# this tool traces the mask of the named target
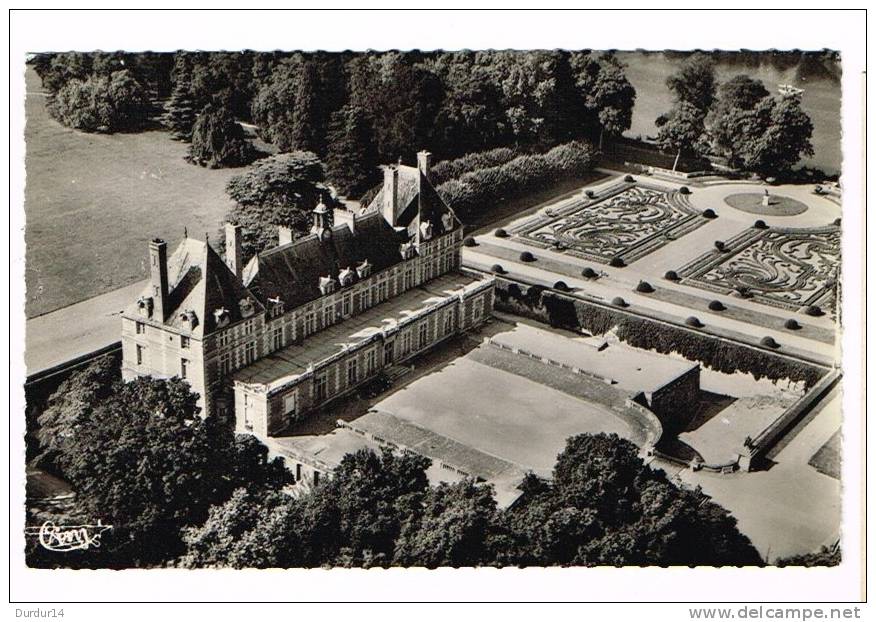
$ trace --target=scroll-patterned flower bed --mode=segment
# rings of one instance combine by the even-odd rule
[[[726,242],[723,251],[715,250],[703,255],[678,271],[684,283],[712,291],[752,299],[764,304],[796,311],[807,306],[816,306],[826,311],[834,311],[840,258],[840,229],[837,225],[813,229],[792,229],[746,230]]]
[[[547,248],[606,264],[617,258],[628,264],[640,258],[700,226],[706,222],[696,210],[690,206],[685,195],[659,187],[623,182],[593,196],[574,201],[561,209],[541,214],[513,231],[523,242],[541,248]]]

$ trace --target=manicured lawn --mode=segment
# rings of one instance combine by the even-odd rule
[[[763,205],[764,193],[737,193],[725,197],[725,202],[732,207],[748,213],[770,216],[790,216],[800,214],[807,210],[808,206],[802,202],[786,196],[774,195],[769,195],[769,205]]]
[[[25,205],[26,221],[26,315],[32,317],[138,281],[148,276],[147,241],[155,236],[166,239],[173,248],[187,226],[189,236],[201,238],[210,233],[215,238],[231,202],[223,191],[227,180],[242,169],[208,170],[183,161],[187,145],[171,140],[166,132],[154,131],[132,134],[104,135],[86,134],[63,127],[48,116],[38,76],[28,67],[26,110],[26,176]]]

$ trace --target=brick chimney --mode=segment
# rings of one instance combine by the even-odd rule
[[[396,226],[398,218],[398,167],[394,165],[384,167],[383,202],[383,215],[386,221],[392,226]]]
[[[154,315],[163,322],[167,319],[165,306],[166,308],[168,293],[167,252],[167,246],[165,241],[159,238],[155,238],[149,244],[151,275],[151,280]]]
[[[423,176],[429,179],[432,159],[432,154],[428,151],[424,150],[417,153],[417,162],[419,171],[423,174]]]
[[[236,277],[241,278],[243,269],[242,246],[242,227],[240,226],[225,222],[225,262],[229,269],[234,273]]]
[[[293,239],[292,230],[290,227],[279,225],[278,228],[278,245],[282,246],[283,245],[291,243]]]

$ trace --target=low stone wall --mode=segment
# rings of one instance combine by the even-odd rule
[[[751,470],[757,467],[766,454],[788,430],[801,420],[828,394],[839,381],[842,375],[839,370],[832,370],[810,389],[796,402],[752,439],[747,448],[747,453],[742,454],[739,461],[740,467],[746,470]]]
[[[652,411],[629,397],[625,401],[623,410],[609,404],[603,404],[621,415],[638,421],[645,431],[645,439],[642,449],[645,453],[650,453],[663,435],[663,425],[660,418]],[[485,342],[494,347],[522,356],[528,357],[547,365],[554,366],[605,384],[612,384],[612,379],[604,377],[558,361],[531,352],[527,350],[506,345],[491,338],[485,338]]]
[[[713,370],[729,373],[739,371],[775,381],[787,379],[796,382],[803,382],[807,388],[811,387],[827,373],[827,368],[799,358],[772,351],[763,346],[750,345],[666,321],[649,318],[607,303],[587,300],[541,286],[522,283],[504,276],[496,278],[495,305],[498,310],[530,318],[556,327],[596,334],[603,334],[614,329],[619,339],[631,346],[664,354],[675,353]]]

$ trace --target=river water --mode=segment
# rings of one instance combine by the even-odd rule
[[[770,54],[736,54],[724,53],[715,66],[719,83],[743,73],[762,81],[771,94],[776,94],[779,84],[791,84],[805,90],[802,96],[802,107],[810,116],[814,126],[812,142],[815,153],[813,157],[804,159],[801,164],[821,169],[830,174],[839,173],[841,164],[841,98],[838,63],[817,61],[801,62],[786,57],[778,58]],[[658,52],[617,52],[618,58],[626,64],[626,74],[638,93],[628,136],[652,136],[656,134],[655,118],[672,107],[672,96],[666,85],[666,78],[676,70],[683,59],[677,54]]]

